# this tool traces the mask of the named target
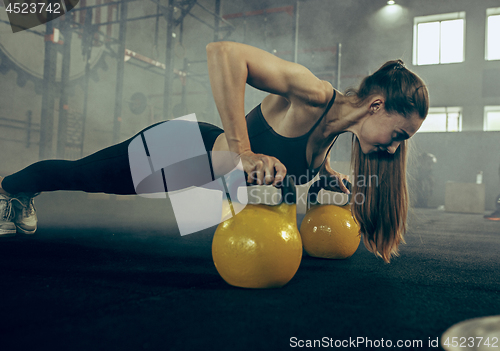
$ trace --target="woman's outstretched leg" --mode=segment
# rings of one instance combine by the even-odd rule
[[[131,178],[127,152],[129,141],[111,146],[81,159],[73,161],[63,160],[46,160],[37,162],[13,174],[1,179],[0,188],[0,235],[12,235],[18,232],[25,234],[34,234],[37,228],[37,219],[33,198],[41,192],[61,190],[78,190],[88,192],[101,192],[117,194],[135,194],[134,188]]]
[[[17,232],[28,234],[34,234],[37,228],[37,218],[33,198],[42,192],[61,190],[67,190],[91,192],[101,192],[113,194],[135,194],[128,158],[128,145],[135,136],[123,142],[103,149],[81,159],[72,161],[66,160],[45,160],[34,163],[19,171],[0,180],[0,235],[13,235]]]
[[[130,143],[148,129],[165,122],[165,121],[149,126],[129,139],[121,143],[107,147],[81,159],[73,161],[63,160],[46,160],[37,162],[19,171],[0,180],[0,234],[15,234],[16,230],[26,234],[33,234],[36,230],[36,214],[32,198],[42,192],[59,190],[82,191],[94,193],[98,192],[122,195],[136,194],[131,172],[128,152]],[[210,152],[217,137],[224,131],[215,126],[202,122],[198,123],[206,150]],[[16,228],[13,229],[10,222],[14,222]]]
[[[81,159],[72,161],[66,160],[45,160],[37,162],[3,179],[2,184],[3,190],[14,196],[21,193],[29,193],[33,194],[42,192],[62,190],[93,192],[102,192],[116,194],[135,194],[134,188],[131,178],[127,151],[128,143],[124,142],[98,151]]]

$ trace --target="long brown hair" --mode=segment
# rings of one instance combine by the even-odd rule
[[[404,241],[409,204],[409,195],[406,174],[408,144],[407,140],[402,141],[394,154],[390,154],[386,152],[363,153],[357,138],[353,135],[353,142],[352,163],[354,172],[352,213],[359,224],[365,247],[388,263],[392,255],[398,256],[398,245]],[[345,94],[356,97],[356,103],[360,106],[374,94],[380,94],[386,97],[385,108],[387,112],[400,114],[407,118],[416,113],[423,119],[427,116],[429,105],[428,91],[422,79],[406,68],[401,60],[387,61],[379,70],[364,79],[358,90],[350,89]],[[374,184],[370,181],[374,178],[378,181]]]

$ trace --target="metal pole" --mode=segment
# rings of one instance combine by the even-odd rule
[[[183,43],[183,38],[184,28],[183,26],[184,20],[182,20],[179,25],[179,43],[182,47]]]
[[[163,15],[161,14],[151,14],[153,15],[148,15],[144,16],[131,18],[127,19],[127,22],[135,21],[140,20],[152,18],[158,18]],[[121,23],[121,20],[115,20],[117,21],[112,21],[104,22],[96,24],[96,26],[105,26],[114,24]]]
[[[173,44],[174,14],[174,5],[173,7],[174,0],[168,0],[167,17],[167,33],[166,50],[165,75],[164,96],[163,113],[164,119],[170,119],[170,99],[172,86],[173,76],[173,64],[172,59],[173,53],[172,48]]]
[[[67,90],[69,82],[71,53],[71,47],[72,31],[70,27],[69,19],[65,19],[62,23],[61,30],[64,38],[61,77],[59,108],[58,133],[57,136],[57,158],[64,158],[67,139],[68,111],[68,92]]]
[[[54,21],[50,19],[53,17],[52,13],[47,13],[48,19],[49,20],[46,24],[45,49],[44,63],[43,86],[40,132],[39,155],[40,159],[52,158],[52,147],[53,127],[55,96],[54,88],[57,62],[57,53],[53,39],[54,30],[56,29]]]
[[[181,99],[181,103],[185,110],[186,106],[186,97],[187,89],[186,89],[188,78],[187,80],[187,75],[183,81]],[[184,58],[184,62],[183,71],[186,72],[187,72],[189,68],[189,64],[187,58]]]
[[[342,44],[340,43],[338,43],[337,48],[337,86],[337,90],[340,90],[341,78],[341,52]]]
[[[83,157],[84,136],[85,132],[85,122],[87,117],[88,111],[89,82],[90,78],[90,61],[92,50],[93,44],[94,34],[99,28],[92,26],[93,11],[90,10],[85,13],[85,24],[83,30],[84,35],[82,41],[85,40],[86,44],[82,47],[82,51],[83,57],[85,61],[84,82],[83,87],[84,92],[83,103],[83,110],[81,120],[81,138],[80,157]]]
[[[122,117],[123,88],[124,82],[125,51],[125,44],[127,24],[127,2],[122,2],[120,9],[119,43],[117,63],[117,74],[115,98],[115,104],[113,128],[113,144],[117,143],[120,138],[120,133]]]
[[[243,35],[243,43],[247,43],[247,39],[248,25],[246,17],[244,17],[244,26],[243,30],[244,28]]]
[[[215,7],[214,26],[214,42],[218,41],[220,40],[219,35],[220,28],[221,8],[221,0],[215,0]]]
[[[30,145],[31,134],[32,122],[32,112],[33,111],[29,110],[27,112],[26,118],[27,116],[27,146],[29,149]]]
[[[299,1],[297,1],[295,6],[294,13],[295,17],[294,36],[294,62],[297,63],[298,61],[298,50],[299,30]]]
[[[155,52],[155,59],[158,59],[157,54],[158,56],[158,47],[159,29],[159,22],[160,16],[156,17],[155,26],[154,44]],[[160,9],[160,5],[158,3],[157,5],[157,10],[156,14],[159,15],[161,15]]]
[[[221,16],[220,11],[220,3],[219,5],[219,9],[217,9],[217,1],[221,1],[220,0],[216,0],[216,9],[214,13],[202,5],[197,1],[195,1],[196,6],[197,5],[207,12],[213,16],[217,19],[221,21],[228,26],[234,28],[234,27],[231,23],[227,21]]]
[[[222,12],[221,11],[221,0],[215,0],[215,12],[216,16],[214,16],[214,42],[220,41],[220,20]],[[214,101],[212,97],[207,107],[207,111],[209,114],[209,118],[213,119],[215,122],[215,125],[219,119],[220,120],[218,117],[218,112]],[[189,67],[185,68],[188,69]],[[187,72],[187,70],[184,71]]]
[[[80,151],[80,155],[82,158],[83,154],[83,147],[85,127],[85,122],[87,117],[88,105],[89,86],[90,74],[90,62],[91,52],[92,46],[90,46],[87,53],[86,52],[85,58],[86,66],[85,64],[84,83],[83,87],[84,93],[83,105],[82,120],[82,146]]]

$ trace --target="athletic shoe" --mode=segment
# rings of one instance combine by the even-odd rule
[[[14,223],[13,224],[14,210],[12,204],[13,198],[3,194],[0,194],[0,236],[10,236],[16,234],[16,227]]]
[[[13,220],[18,232],[25,234],[34,234],[37,229],[37,220],[36,209],[34,205],[34,197],[40,193],[32,194],[22,194],[18,194],[14,197],[12,202],[14,207],[15,213]]]
[[[496,221],[500,221],[500,210],[498,210],[489,215],[484,215],[484,218],[490,220]]]

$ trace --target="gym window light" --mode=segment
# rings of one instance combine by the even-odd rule
[[[462,107],[435,107],[429,109],[429,113],[418,132],[462,132]]]
[[[485,106],[484,111],[484,131],[500,131],[500,106]]]
[[[416,17],[414,19],[413,61],[413,65],[424,65],[454,63],[464,62],[465,32],[465,12],[458,12],[446,14]]]
[[[500,7],[498,8],[493,8],[487,9],[486,30],[485,57],[486,60],[500,60]]]

